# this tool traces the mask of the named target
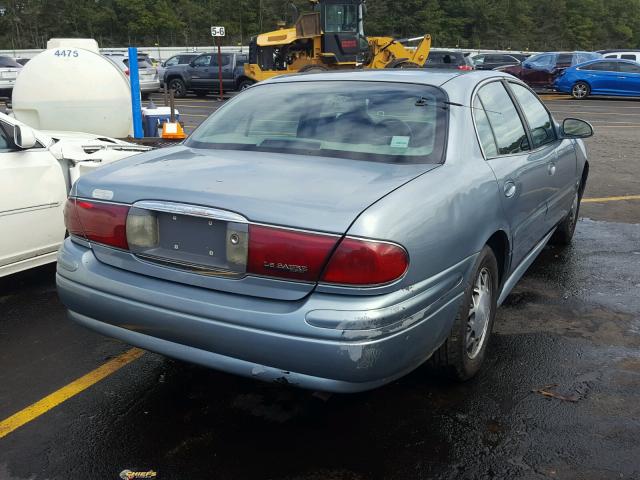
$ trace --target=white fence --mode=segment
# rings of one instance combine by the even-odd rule
[[[139,52],[146,53],[158,60],[163,61],[176,54],[187,52],[206,52],[213,51],[216,47],[212,46],[207,46],[191,47],[187,48],[183,47],[138,47]],[[41,49],[18,49],[14,50],[0,50],[0,55],[10,56],[16,58],[31,58],[45,50]],[[223,46],[221,51],[228,52],[248,52],[248,47],[232,46]],[[101,48],[100,52],[127,52],[127,47],[117,47],[115,48]]]
[[[184,47],[138,47],[139,51],[143,52],[160,61],[163,61],[176,54],[187,52],[204,52],[213,51],[215,47],[211,45],[212,46]],[[435,47],[431,51],[443,51],[441,50],[467,52],[473,55],[481,53],[522,53],[530,54],[538,52],[533,52],[497,50],[482,50]],[[41,49],[18,49],[14,50],[0,50],[0,55],[5,55],[17,58],[31,58],[44,50]],[[226,52],[248,52],[248,46],[223,46],[222,50]],[[101,52],[127,52],[127,47],[109,48],[100,49]]]

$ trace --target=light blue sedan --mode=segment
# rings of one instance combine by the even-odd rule
[[[554,87],[557,91],[570,94],[576,99],[582,100],[591,95],[622,96],[640,96],[640,64],[634,61],[615,59],[603,59],[584,63],[568,68],[555,80]]]
[[[593,134],[588,123],[570,118],[558,126],[535,94],[520,81],[500,72],[469,72],[402,70],[325,73],[278,77],[245,90],[205,121],[183,145],[141,154],[82,177],[72,189],[65,213],[69,235],[58,255],[57,282],[59,294],[73,320],[100,333],[155,352],[248,377],[325,391],[354,392],[375,388],[399,378],[428,360],[459,381],[476,375],[486,355],[496,310],[548,241],[566,245],[571,241],[589,169],[582,138]]]

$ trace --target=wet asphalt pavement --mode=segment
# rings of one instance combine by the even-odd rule
[[[0,480],[35,479],[117,479],[121,470],[157,471],[159,479],[490,479],[640,479],[640,201],[584,203],[573,246],[564,250],[547,246],[499,311],[488,361],[478,377],[464,384],[450,384],[423,367],[391,385],[364,394],[327,396],[238,378],[149,353],[0,440]],[[55,291],[52,266],[0,279],[0,421],[131,348],[68,322]],[[590,141],[591,177],[585,196],[590,198],[640,194],[640,157],[634,151],[640,121],[640,102],[597,100],[577,102],[552,97],[546,102],[557,117],[578,116],[594,122],[598,134]],[[208,101],[184,99],[183,112],[201,115]]]

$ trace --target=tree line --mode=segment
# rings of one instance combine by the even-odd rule
[[[552,50],[595,50],[605,48],[636,48],[640,46],[640,0],[367,0],[366,34],[402,37],[418,36],[427,33],[432,35],[433,45],[475,49]],[[227,29],[226,45],[247,44],[249,37],[261,32],[277,29],[278,21],[293,22],[294,10],[289,4],[294,3],[302,10],[309,7],[306,0],[0,0],[0,49],[44,48],[48,39],[55,37],[88,37],[96,39],[101,47],[136,45],[182,46],[187,47],[211,44],[210,25],[224,25]]]

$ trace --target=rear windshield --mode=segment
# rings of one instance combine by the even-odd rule
[[[23,66],[22,65],[18,63],[13,59],[9,57],[4,56],[0,56],[0,68],[20,68]]]
[[[439,89],[431,86],[399,83],[355,81],[303,81],[297,82],[259,85],[243,92],[212,115],[186,140],[186,145],[195,148],[246,150],[334,157],[358,160],[407,163],[440,163],[443,159],[448,113],[445,94]]]
[[[153,68],[152,64],[150,63],[146,57],[139,57],[138,60],[138,68]],[[126,58],[122,60],[124,64],[128,67],[129,63],[129,60],[130,59]]]

